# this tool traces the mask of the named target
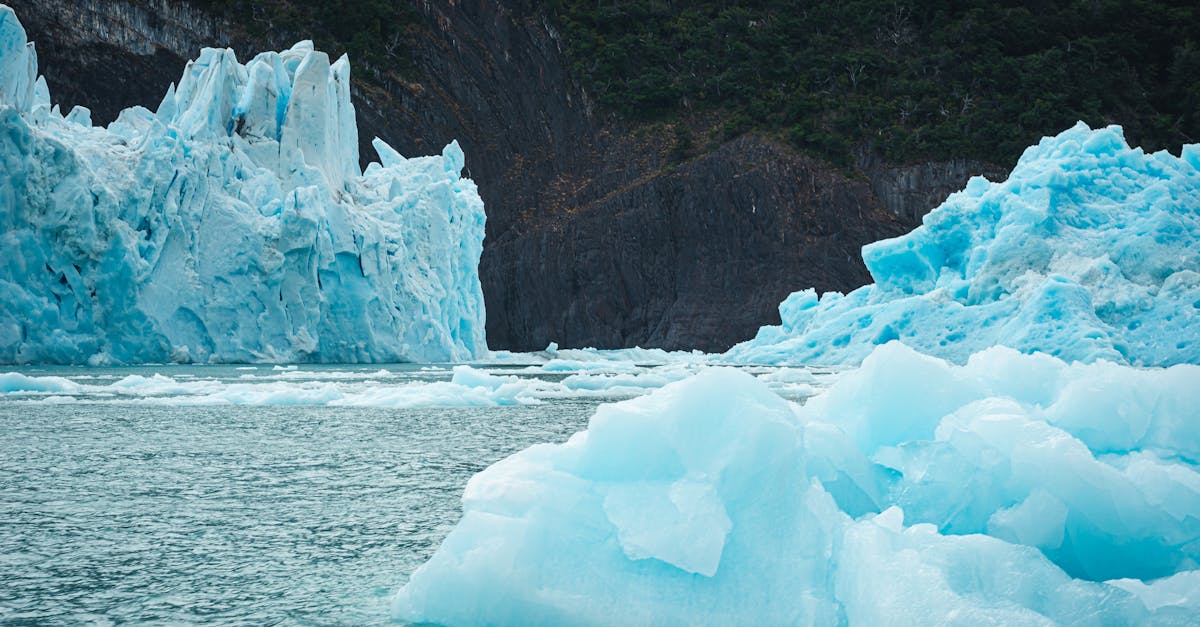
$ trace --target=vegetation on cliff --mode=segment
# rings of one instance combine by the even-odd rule
[[[194,0],[194,4],[210,12],[231,17],[234,25],[256,40],[268,41],[303,37],[313,40],[317,49],[327,51],[334,58],[344,53],[349,53],[356,70],[367,69],[371,71],[364,77],[370,80],[373,74],[396,72],[403,76],[412,75],[415,70],[410,53],[410,37],[420,28],[421,18],[411,3],[388,0],[344,0],[337,2],[302,0]]]
[[[552,0],[545,5],[561,31],[576,76],[603,108],[633,122],[674,121],[694,110],[718,110],[727,115],[726,134],[758,129],[782,135],[799,147],[846,166],[857,147],[870,146],[892,162],[963,157],[1010,165],[1025,146],[1082,120],[1093,126],[1120,123],[1134,143],[1152,149],[1200,141],[1200,4],[1175,0],[970,1],[882,2],[870,0]]]

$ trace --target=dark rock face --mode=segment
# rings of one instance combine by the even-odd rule
[[[170,82],[178,80],[185,64],[201,47],[219,39],[228,29],[222,22],[183,4],[164,1],[138,3],[119,0],[4,0],[17,14],[38,51],[39,71],[46,76],[55,103],[61,104],[64,113],[77,103],[92,110],[94,123],[105,124],[114,119],[121,110],[137,105],[155,109]]]
[[[984,162],[964,159],[921,163],[899,166],[888,165],[869,153],[865,152],[858,157],[858,167],[869,179],[872,190],[890,212],[904,220],[919,222],[924,215],[944,201],[948,195],[961,189],[966,181],[973,176],[983,176],[995,182],[1002,181],[1008,176],[1003,169]]]
[[[457,138],[467,154],[467,174],[477,181],[488,212],[487,236],[480,271],[488,312],[489,346],[530,351],[555,340],[565,346],[698,348],[717,351],[752,336],[758,326],[778,322],[777,304],[790,292],[807,287],[845,291],[870,281],[858,253],[863,244],[903,232],[980,167],[922,164],[897,168],[875,162],[860,164],[864,176],[853,178],[764,137],[752,135],[709,144],[686,159],[671,154],[669,130],[632,129],[593,111],[586,94],[570,81],[559,35],[530,0],[413,1],[427,21],[412,54],[422,77],[417,81],[355,81],[354,93],[365,157],[375,157],[367,142],[378,135],[407,155],[434,153]],[[230,46],[244,59],[258,50],[288,47],[303,34],[275,33],[270,41],[249,41],[236,29],[236,16],[210,16],[181,2],[162,0],[9,0],[35,41],[55,102],[87,105],[102,124],[131,104],[153,107],[202,45]]]
[[[827,166],[799,156],[765,138],[749,134],[700,157],[578,208],[567,220],[545,224],[518,238],[494,244],[485,252],[494,277],[488,293],[489,338],[530,348],[545,346],[551,339],[567,345],[627,346],[637,344],[679,349],[724,350],[736,341],[752,337],[761,324],[778,323],[777,305],[798,286],[813,286],[822,291],[843,289],[870,281],[858,251],[864,243],[903,232],[905,226],[882,208],[865,182],[848,180]],[[492,314],[507,324],[492,325]]]

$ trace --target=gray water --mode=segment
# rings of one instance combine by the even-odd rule
[[[0,397],[0,622],[8,624],[150,623],[295,624],[376,624],[388,622],[388,598],[435,549],[459,518],[459,498],[469,477],[493,462],[536,442],[561,441],[584,427],[598,401],[571,399],[517,407],[400,409],[329,407],[154,406],[133,398],[56,404]],[[208,367],[164,367],[136,369],[62,369],[24,373],[114,380],[128,374],[235,379],[241,371]],[[413,379],[445,377],[445,373],[424,373],[413,365],[391,368]]]

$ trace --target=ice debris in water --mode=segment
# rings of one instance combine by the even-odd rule
[[[0,400],[28,403],[133,403],[174,406],[215,405],[267,405],[346,406],[403,408],[420,407],[485,407],[540,404],[544,402],[571,399],[622,399],[643,395],[672,382],[684,379],[704,366],[700,363],[680,363],[648,367],[615,360],[578,362],[588,367],[572,372],[562,369],[562,360],[554,360],[538,366],[481,369],[461,364],[448,368],[423,368],[419,373],[389,370],[363,371],[281,369],[260,374],[255,367],[236,369],[253,371],[235,377],[205,376],[130,375],[111,381],[96,381],[92,375],[32,376],[15,372],[0,373]],[[814,373],[802,368],[758,368],[758,375],[774,391],[788,398],[806,398],[828,383],[835,373]]]
[[[762,328],[755,339],[733,347],[726,357],[736,362],[855,364],[877,346],[895,338],[923,352],[963,363],[972,353],[1000,343],[1026,352],[1042,351],[1073,360],[1105,359],[1143,365],[1164,365],[1200,362],[1200,145],[1185,145],[1179,158],[1164,151],[1151,154],[1128,147],[1119,126],[1093,130],[1082,124],[1027,149],[1005,183],[991,183],[978,177],[924,218],[923,225],[904,236],[864,246],[862,256],[875,282],[845,295],[830,292],[818,298],[813,289],[793,293],[780,306],[782,325]]]
[[[1200,468],[1200,365],[1147,370],[1105,362],[1084,365],[1000,347],[982,352],[960,366],[920,354],[895,341],[877,349],[864,363],[802,406],[783,400],[746,372],[716,367],[637,399],[600,407],[585,430],[561,445],[536,445],[472,477],[463,496],[463,517],[432,558],[415,573],[393,602],[397,618],[446,624],[623,624],[1120,624],[1143,622],[1186,624],[1200,611]]]
[[[11,9],[0,5],[0,246],[6,258],[0,266],[0,362],[330,361],[341,362],[465,360],[485,355],[483,298],[477,274],[484,232],[484,209],[473,182],[459,177],[465,156],[454,142],[440,156],[406,159],[377,138],[374,144],[381,161],[358,171],[358,139],[346,56],[333,63],[308,42],[240,64],[231,50],[204,49],[154,111],[131,107],[106,128],[93,127],[85,108],[61,116],[38,73],[35,51]]]
[[[696,350],[688,351],[669,351],[655,348],[649,349],[638,347],[619,349],[597,349],[589,347],[574,349],[564,349],[552,341],[544,350],[533,352],[490,351],[486,357],[479,359],[475,363],[494,365],[542,365],[547,371],[554,370],[570,371],[592,369],[602,370],[614,366],[659,365],[677,363],[699,363],[712,361],[713,355]]]

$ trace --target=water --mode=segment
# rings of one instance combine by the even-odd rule
[[[646,393],[705,367],[706,360],[686,353],[656,367],[576,351],[585,361],[537,361],[451,369],[419,365],[270,367],[162,366],[139,368],[25,368],[0,378],[0,624],[82,623],[377,624],[389,622],[389,598],[430,555],[460,517],[459,499],[469,477],[497,460],[537,442],[561,442],[583,427],[599,403]],[[783,396],[800,400],[838,376],[835,371],[746,367]]]
[[[433,551],[458,519],[460,493],[471,475],[507,455],[536,442],[561,441],[584,426],[599,400],[569,398],[528,406],[392,409],[379,407],[191,406],[149,402],[163,397],[125,397],[100,391],[44,402],[45,395],[0,397],[0,621],[6,624],[120,622],[263,624],[376,624],[388,622],[388,598]],[[159,367],[136,369],[24,369],[24,374],[67,376],[81,385],[107,385],[131,374],[227,384],[247,376],[280,377],[270,368]],[[447,379],[448,372],[389,366],[391,383]],[[315,368],[313,377],[347,375],[360,383],[374,368]]]

